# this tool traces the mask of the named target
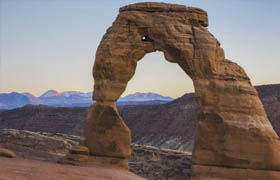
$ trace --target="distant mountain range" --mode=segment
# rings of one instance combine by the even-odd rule
[[[15,92],[9,93],[0,93],[0,109],[12,109],[22,107],[28,104],[39,105],[39,104],[57,107],[83,107],[88,106],[94,102],[92,99],[92,92],[85,93],[77,91],[70,91],[58,92],[54,90],[49,90],[45,92],[45,93],[38,97],[36,97],[30,93],[19,93]],[[137,93],[128,95],[119,99],[116,104],[119,105],[144,104],[161,104],[169,102],[173,100],[173,98],[153,93],[141,93],[137,92]]]

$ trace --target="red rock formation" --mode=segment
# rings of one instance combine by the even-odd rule
[[[128,82],[134,74],[138,61],[147,53],[158,51],[163,51],[167,61],[178,64],[194,82],[195,96],[200,108],[193,152],[192,163],[196,165],[263,170],[280,170],[280,142],[267,117],[257,93],[243,69],[237,64],[225,59],[223,50],[218,41],[207,29],[208,21],[206,12],[201,9],[162,3],[138,3],[121,8],[118,17],[103,37],[97,51],[93,70],[94,84],[94,99],[97,103],[90,107],[86,125],[86,142],[92,155],[126,158],[130,155],[130,133],[117,112],[114,103],[124,91]],[[199,168],[195,168],[194,175],[199,174]]]
[[[103,156],[115,157],[122,158],[128,158],[131,154],[130,146],[131,140],[130,135],[130,131],[123,121],[119,115],[116,107],[114,103],[103,103],[99,102],[94,104],[89,108],[85,131],[86,133],[87,140],[86,142],[90,150],[90,153],[94,155]],[[94,141],[87,141],[90,139],[94,139]]]

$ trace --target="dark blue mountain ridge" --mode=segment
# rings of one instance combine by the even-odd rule
[[[55,90],[48,90],[40,96],[36,97],[30,93],[0,93],[0,97],[3,97],[0,100],[0,109],[12,109],[22,107],[28,104],[39,105],[39,104],[57,107],[85,107],[95,102],[92,99],[92,92],[87,92],[87,93],[76,91],[69,91],[59,92]],[[138,93],[130,94],[121,98],[115,103],[118,105],[144,104],[163,104],[169,102],[173,100],[173,98],[154,93],[142,93],[136,92]]]
[[[28,97],[27,96],[16,92],[11,92],[13,93],[0,93],[0,109],[11,109],[21,107],[27,104],[29,104],[31,103]]]

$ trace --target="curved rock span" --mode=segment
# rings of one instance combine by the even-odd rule
[[[131,155],[130,142],[130,131],[121,118],[114,103],[124,91],[128,82],[133,76],[138,62],[145,54],[157,51],[162,51],[167,61],[178,64],[193,81],[196,100],[200,106],[192,161],[193,167],[193,177],[199,178],[200,173],[211,175],[218,168],[228,168],[222,173],[235,172],[234,169],[248,169],[259,170],[259,173],[280,170],[280,142],[267,117],[257,93],[245,72],[240,66],[229,60],[225,59],[224,52],[219,42],[208,30],[208,17],[206,12],[200,9],[171,4],[159,3],[137,3],[120,8],[119,14],[111,27],[107,29],[98,48],[93,69],[94,85],[94,94],[93,99],[97,101],[89,109],[86,126],[86,143],[91,155],[126,159]],[[223,170],[217,170],[218,174]]]

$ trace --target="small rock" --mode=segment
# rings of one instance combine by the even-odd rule
[[[16,154],[13,152],[7,149],[1,148],[0,146],[0,156],[5,157],[12,158],[16,158]]]
[[[77,146],[76,146],[69,150],[71,151],[68,151],[72,154],[78,154],[89,155],[89,151],[88,147],[79,145]]]

